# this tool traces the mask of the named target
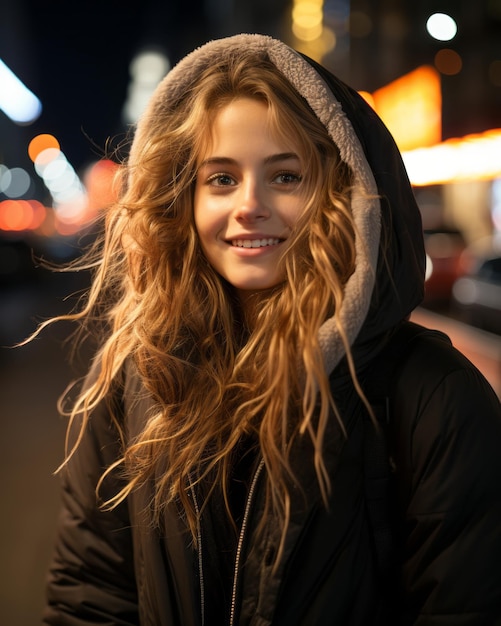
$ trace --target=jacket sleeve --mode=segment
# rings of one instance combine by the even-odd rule
[[[396,453],[398,473],[406,477],[405,484],[400,482],[400,501],[405,502],[402,544],[402,613],[399,624],[418,626],[501,626],[501,411],[498,398],[478,370],[454,348],[434,339],[425,339],[418,347],[402,373],[402,382],[396,395],[396,413],[401,421]]]
[[[103,471],[121,455],[118,433],[103,402],[92,414],[80,444],[62,473],[62,503],[53,558],[50,567],[47,589],[47,603],[43,617],[46,624],[65,626],[81,626],[85,624],[133,625],[138,623],[137,596],[133,565],[132,542],[127,504],[123,503],[111,511],[102,511],[96,493],[96,487]],[[105,498],[119,491],[121,486],[118,478],[112,478],[106,484]],[[79,426],[75,425],[70,434],[72,440],[76,437]]]

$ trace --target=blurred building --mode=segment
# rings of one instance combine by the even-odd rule
[[[3,0],[0,24],[0,56],[40,98],[44,109],[40,118],[27,128],[13,127],[0,111],[0,161],[11,167],[25,163],[27,141],[40,131],[56,134],[69,159],[78,167],[104,151],[107,139],[124,131],[120,114],[130,80],[130,64],[135,55],[146,47],[163,50],[172,64],[205,40],[241,32],[261,32],[280,37],[322,61],[355,88],[371,92],[422,65],[435,65],[441,57],[443,100],[443,138],[459,136],[501,126],[501,0],[428,0],[412,3],[401,0],[256,0],[247,3],[234,0],[194,0],[188,3],[180,0],[144,0],[132,9],[118,0],[91,0],[77,5],[60,0]],[[432,38],[426,31],[426,19],[437,10],[449,13],[457,23],[457,34],[452,41],[442,42]]]
[[[442,76],[443,102],[443,138],[456,137],[493,128],[501,128],[501,2],[497,0],[482,0],[476,3],[465,0],[427,0],[411,3],[400,0],[351,0],[351,18],[354,31],[350,41],[350,54],[349,77],[356,88],[372,91],[421,65],[439,66]],[[453,17],[457,24],[457,33],[451,41],[440,41],[433,38],[426,32],[426,21],[434,12],[444,12]]]
[[[35,0],[3,0],[0,24],[0,57],[41,101],[41,114],[29,123],[15,123],[0,111],[0,281],[10,271],[5,260],[24,253],[19,265],[25,265],[26,252],[18,252],[25,243],[55,257],[78,253],[75,237],[109,196],[101,200],[95,189],[105,189],[101,176],[113,169],[101,170],[99,185],[91,167],[100,159],[118,160],[125,156],[124,139],[135,122],[149,94],[167,70],[189,51],[210,39],[242,32],[262,32],[279,38],[322,63],[355,88],[375,98],[393,87],[391,98],[401,109],[399,124],[381,113],[381,97],[374,107],[392,131],[402,152],[408,150],[412,132],[421,132],[410,148],[432,148],[444,141],[501,128],[501,0],[428,0],[412,3],[401,0],[286,0],[242,2],[235,0],[144,0],[132,9],[119,0],[93,0],[75,5],[59,0],[46,3]],[[459,230],[467,245],[490,235],[500,222],[499,181],[501,177],[501,148],[491,143],[489,148],[481,146],[476,150],[490,160],[490,173],[480,172],[478,158],[447,144],[448,154],[463,162],[460,180],[451,183],[438,173],[442,153],[433,161],[431,152],[420,159],[429,169],[437,162],[437,172],[416,172],[416,154],[404,154],[411,181],[415,185],[427,229]],[[45,133],[54,139],[77,184],[78,207],[59,206],[58,198],[28,155],[31,139]],[[410,98],[410,83],[401,82],[423,70],[435,73],[435,105],[430,90],[420,96],[427,106],[418,125],[410,110],[418,96]],[[432,36],[427,28],[428,17],[437,12],[448,15],[456,29],[452,37]],[[15,174],[27,185],[8,190],[6,181]],[[2,252],[1,243],[6,240],[10,248]],[[465,173],[470,163],[478,170]]]

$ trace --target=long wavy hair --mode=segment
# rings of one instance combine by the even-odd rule
[[[189,485],[208,478],[222,489],[228,507],[229,480],[240,441],[253,441],[266,467],[266,513],[276,515],[285,530],[289,519],[290,456],[291,443],[299,437],[308,437],[314,449],[314,464],[322,494],[326,497],[330,487],[323,454],[325,429],[334,405],[317,337],[321,324],[341,308],[345,284],[355,268],[355,232],[350,205],[352,175],[325,129],[303,99],[265,56],[244,53],[204,71],[194,87],[172,103],[167,102],[135,146],[135,157],[124,164],[121,171],[122,190],[118,201],[106,211],[103,237],[94,260],[95,276],[83,307],[70,318],[86,323],[95,317],[105,321],[96,374],[72,405],[69,420],[80,424],[80,436],[67,451],[67,459],[75,451],[93,409],[119,390],[117,382],[127,360],[132,362],[155,407],[136,438],[128,441],[122,418],[114,416],[123,441],[123,455],[108,472],[122,470],[126,486],[103,505],[112,508],[145,482],[154,481],[153,517],[159,523],[164,507],[173,502],[181,505],[196,541],[197,512],[189,495]],[[198,162],[209,144],[212,121],[221,107],[242,96],[267,104],[274,134],[296,148],[303,170],[304,209],[281,261],[284,279],[280,285],[257,296],[252,320],[242,311],[233,289],[215,272],[203,255],[194,223],[193,198]]]

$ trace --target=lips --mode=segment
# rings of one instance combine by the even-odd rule
[[[231,245],[235,247],[248,248],[258,248],[272,246],[279,244],[282,240],[278,238],[273,238],[269,238],[241,239],[235,239],[231,240]]]

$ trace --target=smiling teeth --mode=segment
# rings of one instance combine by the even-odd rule
[[[256,239],[232,240],[232,245],[237,247],[250,248],[256,248],[277,245],[281,241],[277,238],[265,238],[261,239]]]

